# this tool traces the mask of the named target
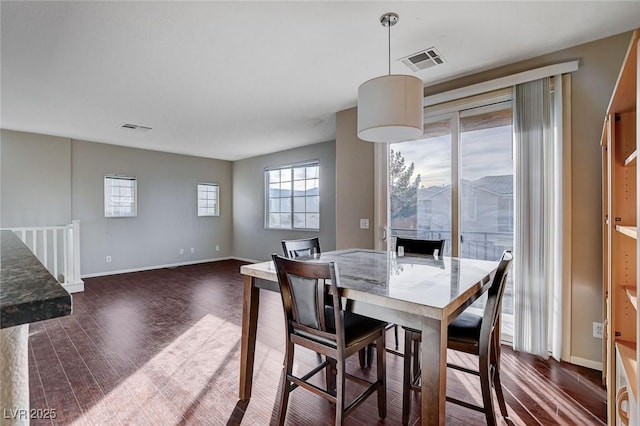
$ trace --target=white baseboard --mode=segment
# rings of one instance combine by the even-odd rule
[[[602,362],[595,361],[582,358],[581,357],[571,356],[568,362],[577,365],[600,371],[602,371]]]
[[[235,260],[242,261],[252,263],[258,263],[262,262],[262,261],[251,259],[234,256],[234,257],[231,258]]]
[[[89,278],[128,273],[145,271],[159,269],[176,267],[190,265],[213,262],[219,261],[237,259],[230,256],[229,257],[225,257],[206,259],[191,261],[182,262],[169,264],[157,265],[119,270],[101,272],[81,275],[82,278]]]
[[[81,279],[79,282],[73,283],[62,284],[63,288],[69,293],[84,292],[84,283]]]

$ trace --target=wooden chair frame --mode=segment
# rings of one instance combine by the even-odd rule
[[[424,255],[433,256],[436,250],[438,250],[438,256],[444,256],[444,252],[445,240],[430,240],[396,237],[396,253],[399,246],[403,246],[405,255]]]
[[[347,345],[344,329],[344,313],[339,292],[339,276],[334,263],[313,263],[287,259],[274,254],[272,258],[276,267],[286,322],[286,338],[285,357],[280,389],[278,425],[284,424],[290,392],[299,386],[336,404],[335,425],[342,425],[344,418],[369,396],[377,391],[378,397],[378,413],[381,418],[386,417],[386,366],[385,351],[377,351],[377,381],[370,382],[346,373],[345,368],[347,358],[374,342],[384,347],[385,341],[384,325],[373,331],[361,339]],[[315,301],[312,305],[316,312],[316,324],[310,325],[298,305],[295,290],[290,279],[298,276],[316,287],[305,294],[315,294]],[[325,361],[301,377],[294,376],[292,372],[295,345],[300,345],[325,356]],[[367,388],[349,404],[345,404],[345,378],[363,385]],[[335,329],[333,334],[328,326],[330,320],[326,318],[324,301],[327,297],[331,298]],[[326,374],[326,390],[306,381],[323,369]]]
[[[281,240],[284,256],[291,259],[295,259],[301,257],[313,257],[314,254],[321,254],[320,246],[318,237],[313,237],[313,238],[290,240]]]
[[[319,240],[316,236],[311,238],[292,240],[281,240],[284,256],[288,258],[293,259],[308,257],[313,257],[321,254]],[[370,348],[364,348],[359,353],[359,363],[361,368],[364,368],[372,364],[373,352]],[[397,351],[398,341],[397,327],[395,334],[396,344],[396,349]]]
[[[507,275],[513,257],[510,251],[504,251],[501,260],[489,290],[481,325],[479,340],[473,343],[448,339],[448,348],[454,350],[479,356],[479,370],[474,370],[447,362],[447,367],[479,376],[481,384],[483,407],[451,397],[446,397],[446,401],[471,409],[485,413],[487,425],[492,426],[496,425],[495,411],[493,405],[491,388],[494,387],[502,416],[507,420],[508,414],[500,379],[500,316]],[[408,424],[411,407],[411,390],[420,391],[420,380],[421,376],[419,350],[421,338],[421,334],[418,330],[405,329],[405,353],[404,364],[402,425]]]

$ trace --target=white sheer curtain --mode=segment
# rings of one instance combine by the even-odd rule
[[[562,243],[562,132],[561,89],[561,78],[555,78],[555,88],[553,97],[551,91],[551,77],[516,85],[514,106],[515,198],[514,297],[514,349],[538,355],[547,358],[550,351],[555,358],[560,358],[562,314],[561,309]]]

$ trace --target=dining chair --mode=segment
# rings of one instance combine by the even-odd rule
[[[444,256],[444,250],[445,240],[431,240],[419,239],[396,237],[396,253],[399,247],[403,247],[404,255],[412,256],[419,255],[417,256],[423,255],[434,256],[437,249],[438,251],[438,256]]]
[[[316,236],[312,238],[292,240],[281,240],[284,256],[291,259],[295,259],[299,257],[313,257],[314,254],[321,254],[319,240]]]
[[[341,298],[339,294],[340,278],[334,263],[317,263],[289,259],[273,254],[272,258],[276,269],[285,316],[286,338],[284,367],[281,378],[278,421],[279,426],[284,424],[290,391],[302,387],[334,403],[336,412],[335,417],[335,425],[342,425],[344,418],[376,391],[378,398],[378,415],[382,418],[386,417],[386,366],[385,351],[377,351],[377,375],[375,383],[348,374],[345,370],[347,358],[372,343],[384,346],[386,323],[343,310]],[[303,376],[294,376],[292,371],[295,345],[310,349],[325,356],[325,360]],[[345,404],[345,382],[347,378],[367,388],[350,403]],[[324,369],[326,376],[326,390],[307,381]],[[332,303],[324,303],[330,299]]]
[[[508,414],[500,380],[500,316],[502,302],[508,271],[513,258],[511,251],[505,251],[502,256],[493,280],[488,291],[488,295],[482,316],[466,310],[456,317],[448,326],[448,337],[447,348],[478,356],[478,370],[474,370],[458,365],[447,363],[447,367],[467,373],[476,375],[480,377],[483,407],[448,396],[446,400],[461,406],[479,411],[484,412],[487,424],[491,426],[496,424],[495,412],[492,401],[492,387],[494,388],[502,416],[507,420]],[[404,363],[402,425],[408,425],[411,407],[411,390],[420,391],[420,368],[419,345],[421,338],[421,331],[405,328],[405,354]]]
[[[321,251],[318,237],[312,237],[314,238],[291,240],[281,240],[284,256],[291,259],[295,259],[303,257],[312,257],[315,255],[320,255]],[[371,348],[363,348],[359,354],[359,363],[361,368],[365,368],[367,365],[371,365],[372,361],[373,353]],[[397,348],[397,340],[398,338],[396,330],[396,350]]]

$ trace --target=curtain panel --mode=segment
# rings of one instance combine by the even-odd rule
[[[561,115],[561,87],[556,86],[553,98],[550,77],[515,86],[514,115],[515,207],[514,228],[515,232],[514,255],[514,349],[538,355],[547,358],[550,351],[555,358],[560,358],[561,327],[562,321],[561,315],[562,221],[562,156],[561,123],[556,122]],[[556,78],[559,86],[562,78]]]

